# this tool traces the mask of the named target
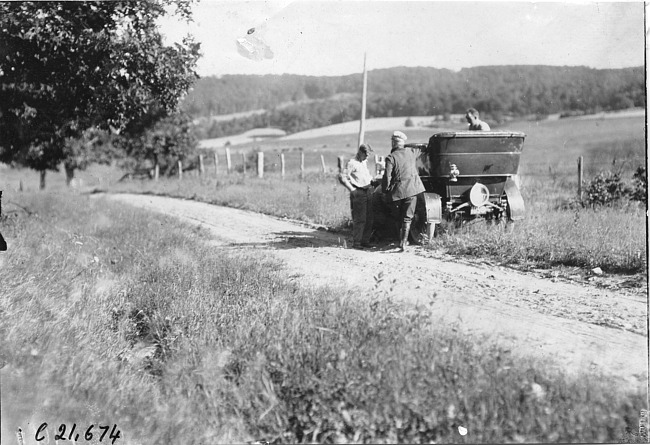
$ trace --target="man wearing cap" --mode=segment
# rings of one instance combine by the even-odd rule
[[[405,148],[406,135],[400,131],[395,131],[391,137],[392,151],[386,158],[386,166],[382,184],[384,192],[388,194],[390,200],[396,205],[401,223],[399,251],[403,252],[406,248],[411,222],[416,210],[417,195],[425,191],[424,186],[419,176],[416,165],[416,154],[409,148]]]
[[[355,157],[348,162],[346,171],[340,175],[340,180],[350,192],[350,200],[353,223],[353,248],[359,249],[370,248],[369,242],[372,231],[373,221],[373,204],[372,199],[373,193],[373,188],[380,183],[380,179],[373,179],[367,167],[367,159],[373,151],[369,144],[361,144]]]

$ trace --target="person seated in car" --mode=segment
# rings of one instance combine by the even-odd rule
[[[479,112],[474,108],[469,108],[466,112],[466,119],[469,124],[469,131],[490,131],[489,125],[483,121],[479,120]]]

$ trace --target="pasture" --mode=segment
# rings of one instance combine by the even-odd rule
[[[616,117],[571,118],[555,120],[529,121],[517,121],[492,128],[496,130],[522,131],[527,135],[520,166],[520,174],[524,188],[528,182],[538,178],[542,183],[553,183],[562,182],[565,196],[570,197],[577,188],[577,158],[583,155],[585,162],[585,180],[601,171],[612,170],[632,171],[638,166],[645,165],[645,122],[643,117],[638,115]],[[292,135],[287,138],[265,140],[230,146],[234,172],[242,173],[242,153],[246,160],[249,177],[255,176],[255,151],[265,151],[265,174],[271,177],[280,171],[279,153],[285,153],[287,179],[295,180],[299,175],[300,153],[305,152],[305,168],[307,173],[322,172],[320,154],[324,157],[328,173],[336,171],[338,156],[352,157],[355,153],[358,136],[351,125],[340,125],[342,133],[322,135],[314,130]],[[409,127],[394,124],[407,118],[385,119],[383,130],[379,124],[369,125],[372,130],[366,132],[364,141],[372,145],[377,155],[386,156],[390,151],[390,134],[396,129],[406,132],[410,142],[426,143],[432,133],[448,130],[464,130],[467,124],[438,122],[433,127]],[[125,173],[101,166],[93,166],[87,171],[76,172],[82,186],[103,188],[115,183]],[[5,168],[0,171],[0,186],[5,190],[16,190],[21,179],[26,189],[36,189],[38,182],[37,173],[27,170],[12,170]],[[215,175],[213,155],[205,153],[206,178],[215,178],[222,181],[227,181],[225,147],[215,148],[218,159],[217,171]],[[48,173],[48,189],[61,187],[62,171]],[[373,169],[375,161],[371,157],[369,168]],[[415,123],[427,123],[423,118],[418,118]]]
[[[594,116],[590,118],[573,118],[550,120],[515,121],[499,126],[493,126],[494,130],[504,131],[508,130],[524,132],[527,136],[520,166],[520,173],[524,181],[538,176],[541,180],[564,178],[577,184],[577,158],[583,155],[585,162],[585,179],[605,170],[632,170],[633,166],[645,165],[645,123],[643,115],[631,114]],[[328,132],[313,130],[292,135],[287,138],[251,142],[231,147],[235,166],[240,170],[240,154],[261,151],[266,153],[267,170],[277,171],[279,152],[286,152],[287,172],[296,172],[299,167],[299,151],[305,151],[306,170],[320,171],[320,154],[325,155],[326,165],[331,169],[336,168],[336,158],[342,155],[348,157],[355,155],[358,136],[353,125],[338,124]],[[371,144],[377,155],[386,156],[390,151],[390,136],[395,129],[406,133],[410,142],[426,143],[433,133],[448,130],[466,130],[466,123],[452,122],[433,122],[431,127],[404,127],[403,122],[406,118],[378,120],[380,124],[368,125],[364,141]],[[215,148],[219,157],[220,167],[225,171],[225,147]],[[428,122],[422,118],[418,118],[414,122],[424,124]],[[338,126],[341,133],[333,134]],[[251,162],[249,168],[253,174]]]

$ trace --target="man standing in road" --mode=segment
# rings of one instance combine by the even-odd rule
[[[373,151],[369,144],[361,144],[355,157],[348,162],[346,171],[341,174],[340,179],[343,184],[350,192],[350,200],[353,223],[353,248],[358,249],[362,249],[371,247],[369,243],[373,225],[373,203],[372,199],[374,187],[380,183],[380,179],[373,179],[367,167],[367,160],[369,156]]]
[[[479,112],[474,108],[469,108],[466,112],[466,119],[469,124],[469,131],[490,131],[490,128],[488,124],[484,122],[479,119]]]
[[[382,184],[384,193],[388,194],[390,200],[396,205],[401,223],[399,251],[404,252],[406,248],[411,222],[416,210],[417,195],[425,191],[424,186],[419,176],[416,165],[416,155],[412,150],[405,147],[406,135],[400,131],[395,131],[391,137],[392,151],[386,158],[386,166]]]

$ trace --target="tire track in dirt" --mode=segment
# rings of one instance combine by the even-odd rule
[[[305,224],[280,219],[257,213],[186,200],[148,195],[116,194],[112,195],[92,195],[176,217],[180,220],[207,228],[216,239],[208,241],[238,250],[252,250],[272,255],[285,263],[287,275],[299,281],[302,286],[339,286],[355,290],[361,298],[368,298],[375,293],[385,293],[397,300],[412,304],[430,304],[434,314],[433,322],[454,326],[464,332],[488,335],[490,339],[510,349],[514,354],[551,359],[569,373],[583,372],[597,376],[602,375],[614,377],[622,389],[648,391],[647,301],[638,295],[569,282],[556,282],[495,265],[471,264],[417,247],[404,254],[392,253],[384,250],[362,251],[344,248],[344,238],[340,235],[315,229]],[[617,320],[610,320],[615,311]]]

